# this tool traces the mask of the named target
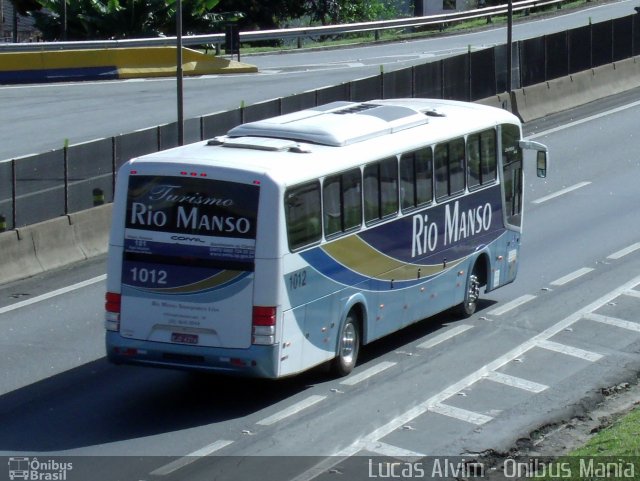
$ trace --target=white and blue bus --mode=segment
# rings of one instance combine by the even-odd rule
[[[463,102],[421,99],[398,99],[363,102],[337,102],[235,127],[225,136],[133,159],[120,168],[117,180],[109,249],[106,306],[106,349],[110,362],[214,371],[231,374],[275,378],[294,374],[328,362],[336,375],[346,375],[355,367],[360,346],[456,305],[465,317],[474,313],[482,287],[487,293],[516,279],[522,228],[523,188],[523,148],[537,150],[537,175],[546,176],[547,154],[544,145],[523,140],[519,119],[505,110]]]

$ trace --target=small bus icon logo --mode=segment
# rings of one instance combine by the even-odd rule
[[[18,479],[22,479],[26,480],[29,479],[30,459],[27,457],[10,457],[8,461],[9,471],[9,476],[10,480]]]

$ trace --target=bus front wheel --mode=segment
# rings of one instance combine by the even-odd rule
[[[338,339],[337,352],[336,356],[332,362],[331,370],[334,375],[341,377],[348,375],[354,368],[356,364],[360,346],[360,329],[357,315],[352,311],[347,316],[340,331]]]

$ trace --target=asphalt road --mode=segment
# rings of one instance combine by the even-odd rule
[[[504,452],[522,443],[530,443],[533,430],[588,409],[602,388],[636,377],[640,364],[640,202],[637,121],[640,110],[640,92],[635,91],[525,126],[528,134],[549,146],[553,160],[549,176],[544,182],[535,177],[531,163],[527,169],[525,221],[519,276],[515,283],[486,295],[477,314],[462,322],[445,313],[365,347],[355,373],[344,379],[328,379],[321,370],[279,382],[230,379],[179,372],[107,365],[103,355],[104,258],[0,287],[0,363],[3,367],[0,388],[0,454],[8,456],[38,456],[39,460],[67,458],[75,464],[73,475],[90,472],[90,479],[297,480],[367,479],[399,460],[419,460],[428,455],[453,461],[479,459],[482,452]]]
[[[3,115],[0,125],[0,160],[62,148],[66,139],[73,144],[126,133],[175,121],[177,109],[175,78],[119,81],[68,83],[41,85],[0,86],[0,104]],[[379,74],[380,68],[389,71],[483,47],[506,43],[506,26],[501,26],[477,32],[398,43],[351,48],[246,57],[242,59],[259,67],[260,73],[184,78],[184,114],[186,119],[237,108],[244,101],[246,105]],[[568,12],[559,11],[555,17],[517,23],[514,27],[514,40],[535,37],[634,13],[635,0],[623,0]]]

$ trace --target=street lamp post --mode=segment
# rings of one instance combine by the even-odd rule
[[[513,9],[512,0],[508,0],[508,13],[507,36],[507,92],[511,94],[512,88],[512,37]]]
[[[62,32],[62,37],[63,41],[67,41],[67,0],[62,0],[63,8]]]
[[[176,62],[177,66],[176,74],[177,80],[177,101],[178,145],[184,145],[184,121],[183,98],[183,67],[182,44],[182,0],[177,0],[176,11],[177,50],[177,58]]]

